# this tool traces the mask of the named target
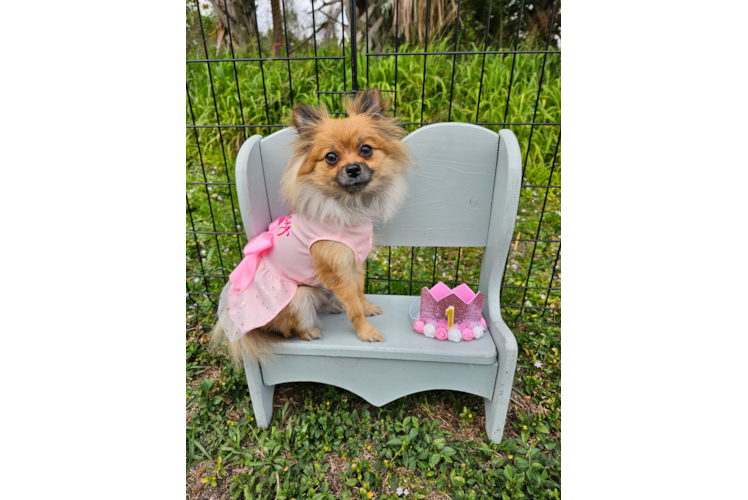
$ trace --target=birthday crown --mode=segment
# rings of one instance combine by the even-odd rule
[[[482,316],[483,302],[484,297],[480,290],[477,294],[464,283],[451,290],[445,283],[440,282],[431,288],[423,287],[421,293],[421,304],[420,315],[413,325],[415,330],[429,338],[436,338],[440,340],[449,340],[454,342],[467,341],[480,338],[484,335],[486,328],[486,323]]]

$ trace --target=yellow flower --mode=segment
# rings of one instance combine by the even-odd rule
[[[509,459],[513,459],[513,455],[509,455],[508,458]]]
[[[474,494],[475,492],[476,491],[471,489],[471,493]]]
[[[472,418],[472,414],[469,414],[468,417],[471,418]]]
[[[286,467],[282,470],[285,472],[288,471],[288,467]]]
[[[525,425],[523,425],[523,429],[526,430],[527,430],[527,426]]]
[[[328,400],[327,405],[330,405],[330,403]]]
[[[367,494],[367,498],[371,499],[372,497],[373,499],[374,493],[375,492],[370,491]]]
[[[354,462],[351,466],[352,468],[356,468],[356,464]]]

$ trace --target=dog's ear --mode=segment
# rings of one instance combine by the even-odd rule
[[[346,108],[349,116],[360,114],[366,114],[375,118],[384,118],[386,110],[382,97],[379,91],[375,89],[368,89],[358,94],[358,95],[355,99],[348,102]]]
[[[293,125],[300,137],[305,139],[310,138],[314,130],[322,121],[328,115],[323,106],[318,109],[306,104],[298,104],[293,108],[292,119]]]

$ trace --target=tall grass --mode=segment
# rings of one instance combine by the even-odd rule
[[[396,76],[394,56],[372,57],[367,61],[365,54],[358,54],[358,75],[360,88],[394,89],[397,76],[396,115],[405,122],[432,122],[527,122],[560,123],[560,54],[470,55],[452,56],[427,56],[424,91],[422,96],[424,56],[398,56]],[[331,111],[343,111],[340,95],[316,95],[314,91],[350,91],[351,73],[350,60],[321,60],[316,63],[320,79],[315,74],[315,61],[290,61],[290,66],[284,61],[262,62],[267,101],[263,92],[263,80],[259,62],[211,62],[209,78],[207,63],[187,63],[187,85],[191,106],[186,107],[186,123],[200,125],[281,125],[289,122],[292,103],[325,103]],[[420,286],[385,281],[389,279],[439,280],[477,283],[482,249],[462,249],[457,277],[457,249],[383,248],[373,253],[369,262],[370,292],[416,294]],[[234,182],[233,170],[236,153],[247,136],[256,133],[266,135],[281,128],[187,128],[187,177],[190,182]],[[560,127],[556,125],[487,125],[492,131],[507,127],[517,135],[523,155],[525,174],[524,185],[560,185],[560,147],[556,153]],[[190,209],[187,218],[187,230],[228,232],[243,232],[234,186],[186,186]],[[245,236],[187,234],[187,274],[227,275],[241,259]],[[560,189],[528,188],[522,190],[515,238],[560,239]],[[515,243],[510,254],[505,285],[547,287],[555,270],[553,287],[560,287],[560,270],[554,268],[558,243]],[[505,305],[560,306],[560,292],[506,288],[501,298]],[[198,292],[218,293],[225,280],[221,278],[188,278],[188,288]],[[318,50],[319,56],[341,56],[341,48],[331,44]],[[211,305],[209,297],[191,295],[187,304]],[[430,51],[449,51],[448,39],[430,46]],[[541,310],[523,310],[526,319],[542,316]],[[422,51],[422,47],[402,45],[399,52]],[[520,309],[506,309],[510,318],[520,313]],[[535,105],[542,72],[544,81]],[[205,58],[196,51],[188,59]],[[236,54],[236,58],[258,56],[254,54]],[[411,132],[419,125],[404,125]],[[546,314],[545,319],[559,320]],[[410,265],[411,255],[417,259]]]

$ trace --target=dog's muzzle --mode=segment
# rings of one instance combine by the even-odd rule
[[[372,170],[363,162],[357,162],[355,163],[350,163],[339,167],[336,179],[338,184],[344,189],[349,192],[354,192],[362,190],[370,181],[372,176]]]

